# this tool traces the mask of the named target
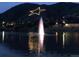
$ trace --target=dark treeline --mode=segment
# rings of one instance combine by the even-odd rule
[[[13,7],[5,12],[1,14],[0,15],[0,29],[3,30],[13,30],[16,31],[14,30],[19,31],[23,30],[21,31],[25,30],[29,31],[33,30],[34,31],[38,31],[34,29],[37,29],[38,28],[38,24],[41,16],[43,19],[45,28],[47,28],[52,27],[55,23],[56,21],[60,23],[62,23],[63,19],[64,20],[68,23],[78,23],[79,22],[78,18],[79,20],[79,4],[73,3],[67,3],[61,2],[63,3],[59,3],[50,5],[43,5],[45,4],[41,5],[35,4],[26,3],[18,5],[14,7]],[[46,9],[46,11],[42,12],[40,16],[35,15],[29,16],[28,16],[30,12],[29,11],[38,8],[36,7],[40,7],[42,9]],[[3,22],[3,26],[2,24]]]

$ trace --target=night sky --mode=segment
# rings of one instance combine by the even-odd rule
[[[11,8],[19,4],[25,3],[27,2],[0,2],[0,13],[2,13]],[[41,4],[45,4],[49,5],[52,4],[56,4],[58,2],[31,2],[29,3]]]

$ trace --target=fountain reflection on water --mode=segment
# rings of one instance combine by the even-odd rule
[[[64,49],[65,41],[65,33],[63,31],[63,47]]]
[[[5,36],[5,32],[3,30],[2,32],[2,43],[4,43]]]

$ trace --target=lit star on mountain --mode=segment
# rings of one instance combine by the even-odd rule
[[[40,15],[41,12],[46,11],[46,9],[42,9],[39,7],[35,9],[30,11],[30,14],[28,16],[36,15]]]

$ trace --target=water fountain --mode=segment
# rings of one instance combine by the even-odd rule
[[[39,55],[43,52],[44,48],[44,44],[43,46],[44,42],[44,29],[43,20],[41,16],[39,23],[39,33],[38,31],[39,35],[39,39],[38,48],[38,56],[41,56]]]

